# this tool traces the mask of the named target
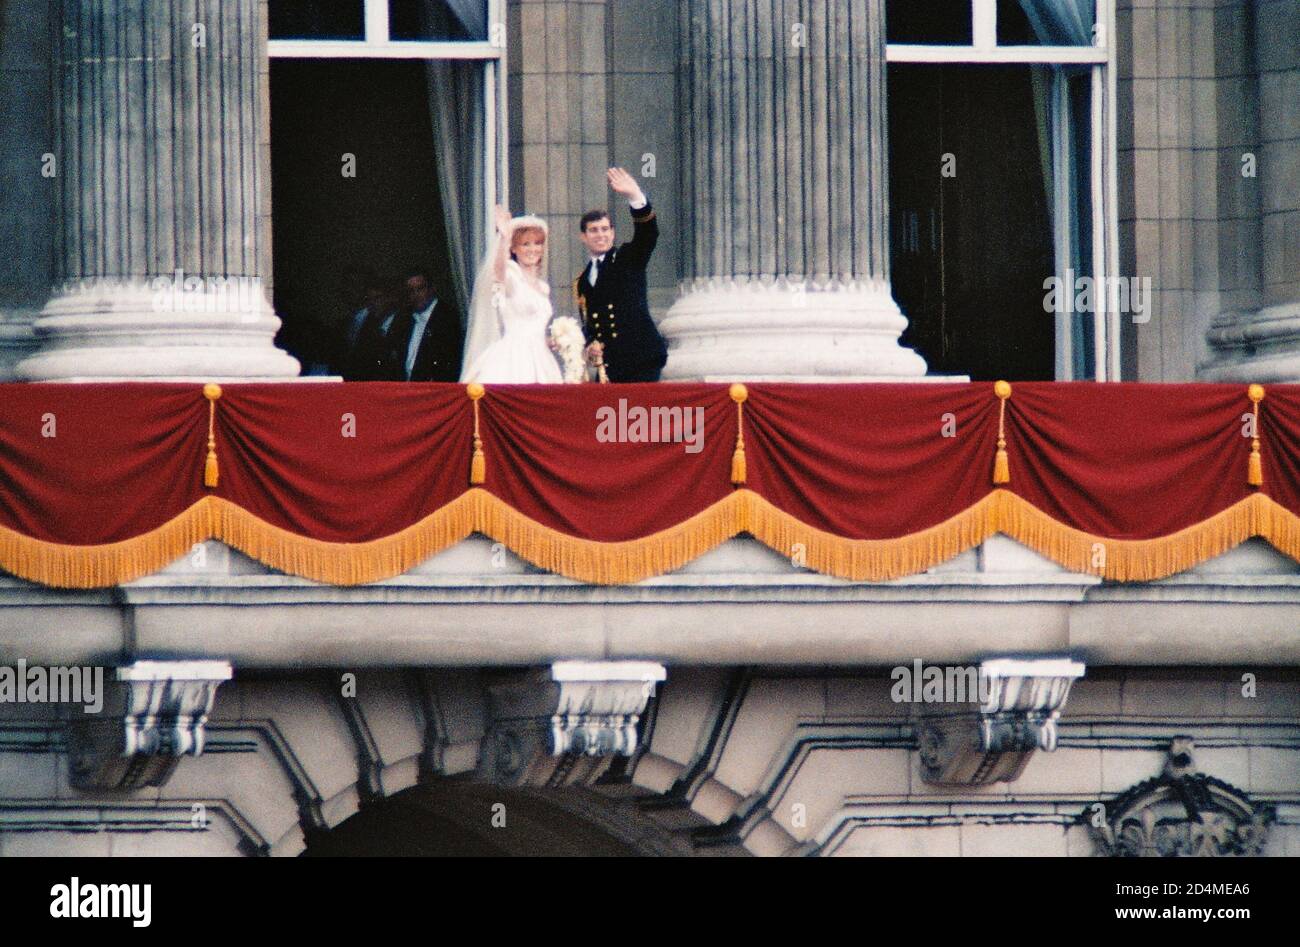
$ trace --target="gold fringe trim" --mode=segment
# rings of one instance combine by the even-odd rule
[[[887,581],[931,569],[1000,532],[1069,570],[1121,582],[1153,581],[1184,571],[1225,552],[1258,535],[1286,555],[1300,562],[1300,518],[1264,495],[1252,495],[1208,519],[1167,536],[1144,540],[1116,540],[1084,532],[1063,524],[1007,490],[997,490],[950,519],[920,532],[884,540],[851,540],[808,527],[752,492],[748,532],[775,551],[794,558],[815,571],[854,581]]]
[[[0,569],[32,582],[65,589],[115,586],[158,571],[207,539],[217,539],[279,571],[334,585],[359,585],[393,577],[475,533],[484,534],[546,571],[595,584],[629,584],[677,569],[735,536],[746,532],[780,554],[821,573],[855,581],[884,581],[927,570],[1001,532],[1070,570],[1121,582],[1151,581],[1184,571],[1259,535],[1290,558],[1300,561],[1300,518],[1261,493],[1249,496],[1211,518],[1170,535],[1147,540],[1113,540],[1067,527],[1007,490],[996,490],[947,522],[895,539],[851,540],[807,526],[750,490],[742,488],[679,524],[637,540],[607,543],[573,537],[537,523],[482,489],[472,489],[417,523],[393,535],[363,543],[335,543],[307,538],[275,526],[221,498],[209,495],[155,530],[122,542],[91,547],[48,543],[0,527]]]
[[[115,586],[158,571],[188,553],[195,545],[215,535],[210,503],[217,502],[214,497],[205,497],[162,526],[128,540],[103,545],[67,545],[42,541],[0,526],[0,569],[26,580],[48,586],[64,588],[98,588]]]

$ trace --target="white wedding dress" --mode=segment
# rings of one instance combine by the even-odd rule
[[[548,344],[548,329],[553,313],[549,285],[543,282],[535,288],[515,260],[507,260],[505,280],[496,296],[494,316],[498,324],[499,336],[478,353],[471,353],[472,360],[463,371],[463,381],[488,384],[561,383],[563,379],[558,360]]]
[[[474,290],[465,348],[462,381],[489,384],[563,383],[559,359],[549,346],[549,328],[553,312],[549,285],[543,281],[534,284],[515,260],[506,259],[504,282],[494,281],[491,263],[496,250],[493,246],[479,273]],[[535,218],[516,218],[514,225],[546,226]]]

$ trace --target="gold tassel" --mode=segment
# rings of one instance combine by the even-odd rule
[[[209,403],[208,448],[204,471],[204,487],[211,489],[217,487],[219,482],[219,467],[215,447],[215,404],[222,394],[222,390],[220,386],[214,383],[207,383],[202,390]]]
[[[737,405],[737,431],[736,444],[732,459],[731,472],[731,482],[734,486],[746,483],[747,473],[745,450],[743,435],[743,404],[747,398],[747,389],[743,384],[735,383],[730,386],[730,397]]]
[[[998,438],[992,482],[996,485],[1010,483],[1009,458],[1006,450],[1005,429],[1005,412],[1007,399],[1011,396],[1012,390],[1011,385],[1002,379],[995,383],[994,392],[1000,400]]]
[[[747,474],[746,463],[746,459],[743,446],[738,446],[733,454],[731,470],[731,482],[736,485],[740,485],[745,483]]]
[[[480,432],[479,402],[486,391],[481,383],[474,382],[467,385],[467,393],[472,402],[474,418],[473,445],[473,454],[471,463],[470,480],[470,485],[479,485],[485,483],[485,459]]]
[[[1009,459],[1004,446],[999,446],[995,458],[995,463],[993,477],[993,484],[1004,484],[1009,483],[1010,479],[1009,464]]]
[[[1262,459],[1260,453],[1259,405],[1265,394],[1263,386],[1258,384],[1251,384],[1248,389],[1248,396],[1253,403],[1253,436],[1251,452],[1248,462],[1248,485],[1258,487],[1263,484],[1262,467]]]

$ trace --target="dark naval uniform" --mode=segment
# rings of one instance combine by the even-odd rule
[[[610,382],[656,382],[667,359],[667,348],[653,321],[648,307],[646,267],[657,242],[659,232],[654,210],[648,205],[632,212],[634,232],[632,240],[610,250],[599,267],[595,287],[590,282],[591,264],[574,282],[574,290],[587,341],[603,343],[604,362]]]

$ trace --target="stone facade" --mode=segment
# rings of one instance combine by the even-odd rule
[[[890,699],[890,680],[878,673],[857,671],[810,677],[774,670],[673,667],[655,705],[646,748],[629,769],[586,790],[580,824],[601,825],[637,850],[772,855],[1095,855],[1100,849],[1092,813],[1164,771],[1175,742],[1193,735],[1195,767],[1268,812],[1263,854],[1300,856],[1300,733],[1294,712],[1300,693],[1293,676],[1260,673],[1258,698],[1245,700],[1215,671],[1099,670],[1077,684],[1060,724],[1057,751],[1036,756],[1017,781],[967,789],[926,784],[908,713]],[[0,720],[0,787],[6,804],[0,817],[0,854],[78,854],[295,855],[359,812],[374,820],[401,819],[393,804],[418,797],[451,776],[482,782],[483,791],[455,817],[508,847],[514,794],[487,767],[491,715],[484,672],[467,671],[360,671],[350,707],[340,706],[338,674],[245,679],[222,686],[207,727],[206,753],[183,760],[162,788],[126,795],[89,793],[72,787],[61,721],[9,706]],[[563,808],[575,790],[535,789],[535,796]],[[494,830],[493,805],[504,799],[507,819]]]
[[[1172,779],[1198,787],[1227,849],[1300,856],[1300,568],[1257,541],[1163,582],[1118,586],[1066,571],[999,536],[924,574],[878,585],[825,579],[741,537],[673,573],[629,587],[591,587],[546,575],[475,536],[392,581],[339,589],[276,574],[219,544],[120,589],[69,593],[0,577],[0,663],[129,665],[144,658],[233,664],[234,680],[154,666],[135,692],[166,705],[172,730],[129,742],[149,715],[118,707],[109,733],[92,733],[60,705],[0,703],[0,854],[284,855],[347,850],[349,826],[402,851],[437,845],[419,820],[432,813],[487,851],[571,850],[687,854],[1090,855],[1132,845],[1164,855],[1186,821],[1161,794]],[[900,318],[888,294],[881,0],[845,0],[841,20],[812,22],[810,56],[849,80],[809,86],[809,100],[853,115],[852,123],[809,123],[782,159],[788,167],[806,147],[823,156],[811,196],[795,195],[745,147],[750,128],[787,123],[804,107],[767,3],[735,2],[744,30],[688,0],[514,0],[507,4],[510,203],[551,219],[554,235],[575,233],[580,209],[608,202],[602,169],[620,163],[641,176],[665,226],[650,274],[652,305],[681,359],[678,377],[772,377],[780,338],[806,355],[797,378],[912,377],[919,366],[896,342]],[[266,103],[265,2],[223,3],[224,23],[246,41],[220,47],[221,74],[244,92],[221,99],[208,75],[183,71],[185,44],[155,1],[62,0],[0,7],[0,98],[15,105],[0,133],[0,220],[12,263],[0,278],[0,372],[26,378],[276,376],[293,370],[269,344],[275,316],[264,308],[235,335],[227,323],[177,320],[160,337],[135,297],[104,294],[99,282],[120,277],[133,286],[180,266],[197,276],[269,276]],[[1154,277],[1157,293],[1151,323],[1127,328],[1126,378],[1300,379],[1300,337],[1291,327],[1297,295],[1297,8],[1290,0],[1119,1],[1121,240],[1125,272]],[[1086,676],[1041,705],[1052,726],[1003,689],[995,739],[975,709],[954,721],[892,696],[892,669],[914,663],[972,665],[999,656],[1077,659]],[[53,29],[72,12],[110,38],[124,34],[108,7],[134,17],[159,46],[138,78],[93,54],[91,34]],[[221,121],[211,136],[160,119],[147,102],[171,68]],[[1023,754],[982,781],[957,766],[934,779],[942,734],[969,734],[974,755]],[[33,173],[45,152],[83,157],[120,147],[119,176]],[[163,213],[186,189],[203,185],[229,199],[192,215]],[[65,91],[117,90],[121,112],[71,109]],[[551,259],[556,286],[582,265],[577,240],[555,239]],[[701,110],[698,99],[745,86],[744,69],[755,69],[763,94]],[[1160,845],[1141,836],[1143,812],[1170,825]],[[730,333],[749,362],[729,366],[717,341]],[[849,206],[834,197],[845,176],[864,185]],[[742,161],[751,172],[744,182],[728,181],[725,166]],[[1241,177],[1242,153],[1258,156],[1258,177]],[[843,27],[849,40],[835,56],[824,38]]]
[[[1119,130],[1122,260],[1125,271],[1151,277],[1157,293],[1150,322],[1131,329],[1126,375],[1142,380],[1295,381],[1300,374],[1296,360],[1297,272],[1300,267],[1300,142],[1296,90],[1300,71],[1300,12],[1292,3],[1248,0],[1207,0],[1174,4],[1119,0]]]
[[[50,705],[0,704],[1,852],[296,854],[364,808],[368,824],[391,824],[453,774],[484,787],[469,799],[435,802],[503,849],[525,843],[506,831],[491,835],[492,805],[531,785],[529,802],[654,851],[777,854],[1093,854],[1098,844],[1086,814],[1162,773],[1175,739],[1193,739],[1197,770],[1272,810],[1266,854],[1300,853],[1299,635],[1294,627],[1300,580],[1295,565],[1256,541],[1165,583],[1117,587],[1066,572],[1000,536],[928,574],[875,586],[855,586],[807,573],[749,540],[734,540],[678,572],[628,588],[591,589],[534,570],[481,539],[468,540],[397,579],[358,589],[331,588],[276,574],[219,545],[115,592],[70,593],[0,579],[0,620],[6,656],[53,664],[118,663],[123,652],[230,660],[237,678],[218,687],[201,756],[182,758],[162,787],[126,795],[74,789],[65,715]],[[1032,753],[1016,779],[983,785],[933,785],[924,774],[923,704],[895,701],[893,667],[971,663],[997,653],[1081,656],[1088,666],[1061,709],[1055,751]],[[546,735],[561,704],[541,668],[559,661],[622,662],[654,655],[668,670],[641,714],[632,757],[557,760],[527,740],[502,755],[502,733]]]

